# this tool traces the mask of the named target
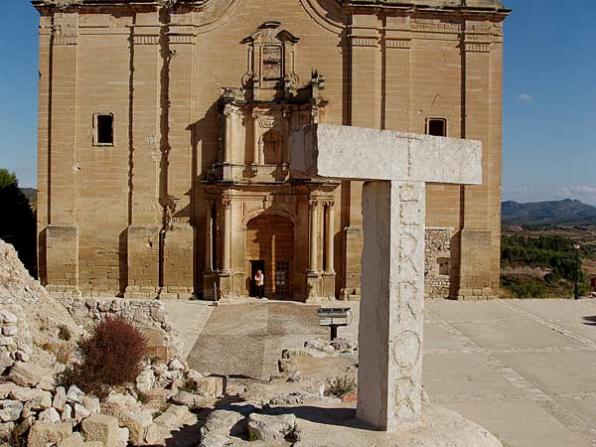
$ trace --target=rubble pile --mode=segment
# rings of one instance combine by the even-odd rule
[[[26,445],[34,447],[115,447],[165,444],[165,439],[183,425],[197,425],[197,415],[191,412],[205,406],[212,406],[225,391],[225,379],[195,372],[179,359],[154,355],[147,362],[133,385],[112,388],[103,398],[86,393],[75,384],[69,384],[65,371],[78,361],[77,343],[95,324],[107,315],[126,317],[134,324],[158,326],[162,331],[169,327],[161,308],[151,303],[116,303],[109,301],[107,306],[95,300],[82,300],[78,304],[71,300],[70,304],[78,313],[64,307],[62,303],[50,297],[44,288],[29,275],[19,260],[12,246],[0,240],[0,445]]]
[[[0,323],[2,330],[0,341],[0,373],[4,373],[16,362],[31,362],[50,368],[56,365],[56,353],[73,350],[77,338],[84,332],[73,320],[61,304],[52,299],[38,281],[32,278],[19,259],[12,245],[0,240]],[[60,337],[60,333],[69,335]],[[64,339],[70,337],[69,341]]]

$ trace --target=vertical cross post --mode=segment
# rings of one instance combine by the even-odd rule
[[[402,424],[418,424],[421,414],[422,350],[424,283],[424,236],[425,184],[418,182],[384,181],[365,183],[363,195],[363,224],[364,246],[362,260],[362,299],[360,311],[360,327],[359,338],[359,391],[357,418],[381,430],[391,430]]]

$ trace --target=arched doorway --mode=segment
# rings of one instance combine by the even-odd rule
[[[278,299],[292,299],[292,271],[294,260],[294,231],[292,222],[288,218],[278,215],[261,215],[249,221],[247,226],[246,247],[247,292],[254,297],[252,279],[256,269],[262,269],[265,275],[265,296]]]

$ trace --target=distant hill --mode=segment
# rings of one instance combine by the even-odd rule
[[[36,211],[37,201],[37,190],[33,188],[20,188],[22,193],[26,196],[32,209]]]
[[[525,203],[520,203],[512,201],[507,201],[502,203],[502,223],[516,225],[596,225],[596,207],[585,204],[577,200],[567,199],[566,200],[545,202]]]

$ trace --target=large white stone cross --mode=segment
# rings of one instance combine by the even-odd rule
[[[362,273],[359,339],[359,362],[357,418],[380,430],[391,430],[419,423],[421,415],[423,315],[424,295],[425,183],[482,184],[482,148],[480,142],[334,125],[315,124],[293,133],[291,144],[291,169],[294,176],[314,177],[365,181],[363,195],[363,238]]]

